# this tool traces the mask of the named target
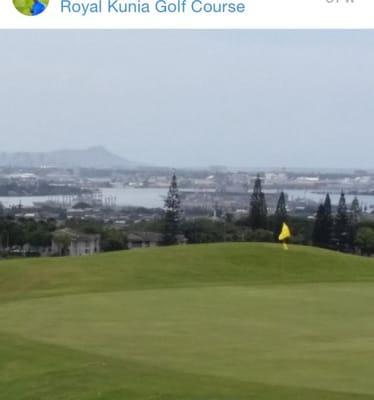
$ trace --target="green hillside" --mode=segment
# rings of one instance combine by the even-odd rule
[[[29,259],[0,262],[0,397],[9,400],[43,400],[140,399],[144,400],[325,399],[374,399],[374,260],[305,247],[293,247],[287,253],[278,245],[258,244],[219,244],[138,250],[80,258]]]

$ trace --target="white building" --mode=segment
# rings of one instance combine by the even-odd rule
[[[83,234],[66,228],[61,230],[56,231],[53,235],[52,244],[52,254],[62,256],[79,256],[92,255],[96,253],[100,252],[100,235],[94,234]]]

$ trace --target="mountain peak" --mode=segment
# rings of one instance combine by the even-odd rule
[[[7,167],[40,167],[44,166],[66,168],[82,167],[83,168],[134,168],[137,164],[119,156],[111,152],[103,146],[93,146],[86,149],[66,149],[47,152],[31,153],[33,152],[11,153],[0,153],[0,166]]]

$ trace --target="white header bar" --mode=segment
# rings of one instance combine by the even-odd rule
[[[0,28],[29,29],[374,29],[374,0],[48,0],[33,0],[36,4],[32,11],[25,12],[39,15],[29,16],[24,15],[15,8],[14,3],[18,0],[0,0]]]

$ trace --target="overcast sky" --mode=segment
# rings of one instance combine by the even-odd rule
[[[306,31],[202,31],[0,31],[0,123],[1,151],[44,151],[65,148],[79,148],[101,145],[129,159],[149,164],[179,167],[213,165],[279,167],[323,167],[374,168],[374,31]]]

